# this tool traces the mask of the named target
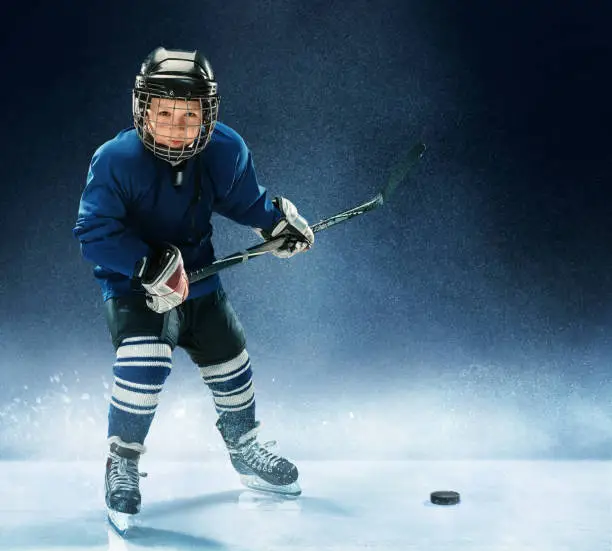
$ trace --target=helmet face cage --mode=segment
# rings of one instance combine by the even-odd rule
[[[134,87],[133,94],[133,109],[134,125],[138,135],[145,147],[151,151],[156,157],[174,164],[195,156],[203,150],[211,138],[218,114],[219,98],[217,94],[204,97],[192,96],[178,96],[155,93]],[[160,100],[164,100],[163,108],[159,106]],[[176,125],[176,119],[182,122]],[[154,101],[156,97],[159,101]]]

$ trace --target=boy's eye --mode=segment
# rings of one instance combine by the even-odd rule
[[[165,117],[166,117],[170,116],[170,112],[165,110],[162,110],[158,112],[158,116]]]

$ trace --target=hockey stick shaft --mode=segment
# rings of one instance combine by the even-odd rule
[[[418,142],[408,153],[404,159],[394,167],[385,188],[369,201],[350,209],[336,214],[311,226],[313,233],[321,231],[375,209],[383,205],[393,192],[399,183],[405,179],[410,171],[426,150],[424,144]],[[188,277],[191,284],[211,276],[229,267],[239,264],[277,249],[284,241],[283,237],[267,241],[220,259],[203,268],[189,273]]]
[[[210,265],[188,274],[189,282],[194,283],[211,276],[229,267],[239,264],[277,249],[286,239],[283,237],[261,243],[245,250],[230,255],[216,261]],[[342,212],[311,226],[313,233],[320,231],[373,209],[378,205],[372,206],[375,201],[378,201],[379,194],[375,199],[347,211]]]

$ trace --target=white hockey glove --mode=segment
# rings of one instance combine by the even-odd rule
[[[263,231],[260,232],[264,239],[268,240],[280,237],[285,237],[285,242],[277,249],[270,252],[276,256],[282,258],[288,258],[298,253],[308,250],[314,243],[314,234],[309,226],[308,222],[298,213],[297,209],[293,203],[285,198],[281,197],[277,197],[272,201],[279,209],[283,216],[275,226],[267,232]]]
[[[178,248],[168,244],[165,248],[148,257],[143,258],[139,264],[135,275],[141,279],[142,285],[147,292],[146,301],[149,308],[158,313],[166,313],[186,300],[189,290],[188,277],[184,268],[182,256]]]

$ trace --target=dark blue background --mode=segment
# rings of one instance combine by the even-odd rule
[[[3,104],[0,284],[2,367],[0,386],[0,455],[52,454],[57,438],[79,439],[104,436],[105,410],[113,356],[102,315],[100,293],[71,233],[89,160],[97,146],[131,123],[131,85],[143,58],[157,45],[200,50],[212,61],[222,96],[220,119],[241,133],[252,149],[262,185],[291,199],[312,223],[369,198],[385,183],[390,167],[415,142],[422,139],[429,148],[414,176],[385,208],[318,235],[314,250],[286,262],[267,257],[228,271],[223,282],[247,331],[257,379],[261,417],[296,455],[422,457],[609,457],[612,411],[610,405],[611,305],[610,76],[609,7],[571,0],[550,8],[543,2],[462,2],[414,0],[264,1],[255,3],[227,0],[223,2],[22,3],[4,29],[1,98]],[[200,447],[214,416],[196,372],[180,352],[156,421],[160,451],[167,429]],[[220,256],[256,242],[251,231],[217,218],[215,245]]]

